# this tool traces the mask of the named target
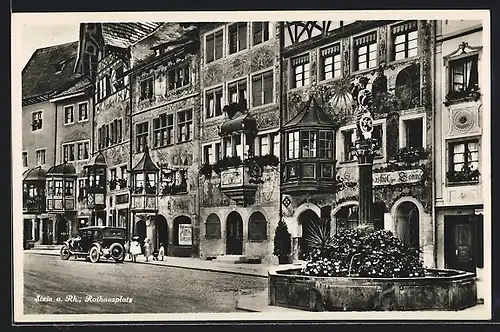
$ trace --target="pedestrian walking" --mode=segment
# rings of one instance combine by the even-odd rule
[[[132,258],[131,254],[130,253],[130,241],[127,241],[124,246],[125,253],[125,257],[128,257],[129,260],[133,259]]]
[[[160,245],[158,253],[158,257],[161,258],[162,262],[164,259],[165,249],[162,242],[161,244],[160,242]]]
[[[136,262],[136,259],[139,254],[141,254],[141,247],[138,241],[138,237],[133,237],[130,246],[130,252],[132,259],[133,262]]]
[[[147,261],[149,260],[149,256],[151,256],[151,246],[150,241],[147,237],[144,242],[144,255]]]

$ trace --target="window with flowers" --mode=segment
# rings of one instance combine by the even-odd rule
[[[479,182],[479,140],[471,140],[470,141],[454,142],[449,144],[449,170],[447,174],[447,179],[449,183],[466,182]]]

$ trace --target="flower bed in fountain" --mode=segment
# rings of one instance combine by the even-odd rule
[[[302,268],[280,269],[269,272],[269,304],[313,311],[369,311],[392,310],[461,310],[476,305],[477,297],[476,277],[473,273],[451,270],[425,269],[419,258],[419,252],[403,243],[389,231],[360,229],[340,231],[336,236],[330,236],[329,227],[311,229],[311,237],[307,240],[313,249]]]

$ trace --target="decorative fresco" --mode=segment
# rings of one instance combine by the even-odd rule
[[[199,66],[199,60],[198,56],[191,54],[186,54],[178,57],[176,61],[163,61],[139,73],[132,87],[133,108],[134,112],[138,112],[147,109],[156,107],[164,104],[178,100],[183,101],[182,98],[188,98],[198,91],[198,82],[199,76],[197,75]],[[188,85],[171,90],[167,88],[168,82],[168,78],[167,74],[169,70],[180,64],[189,63],[189,72],[191,76],[190,81]],[[141,99],[141,81],[152,76],[154,82],[153,91],[153,97],[150,99],[147,98]],[[176,104],[177,108],[183,107]]]
[[[215,174],[209,178],[202,176],[200,178],[200,186],[202,189],[200,200],[201,199],[201,207],[208,207],[223,206],[236,205],[236,202],[230,199],[220,191],[220,176]],[[279,174],[277,170],[269,166],[264,171],[262,177],[263,183],[257,184],[257,190],[255,194],[254,203],[257,205],[261,205],[276,204],[279,200]]]

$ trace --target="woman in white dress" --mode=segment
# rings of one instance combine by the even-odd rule
[[[141,254],[141,247],[138,241],[138,237],[133,237],[130,246],[130,253],[132,256],[132,261],[135,262],[138,255]]]

